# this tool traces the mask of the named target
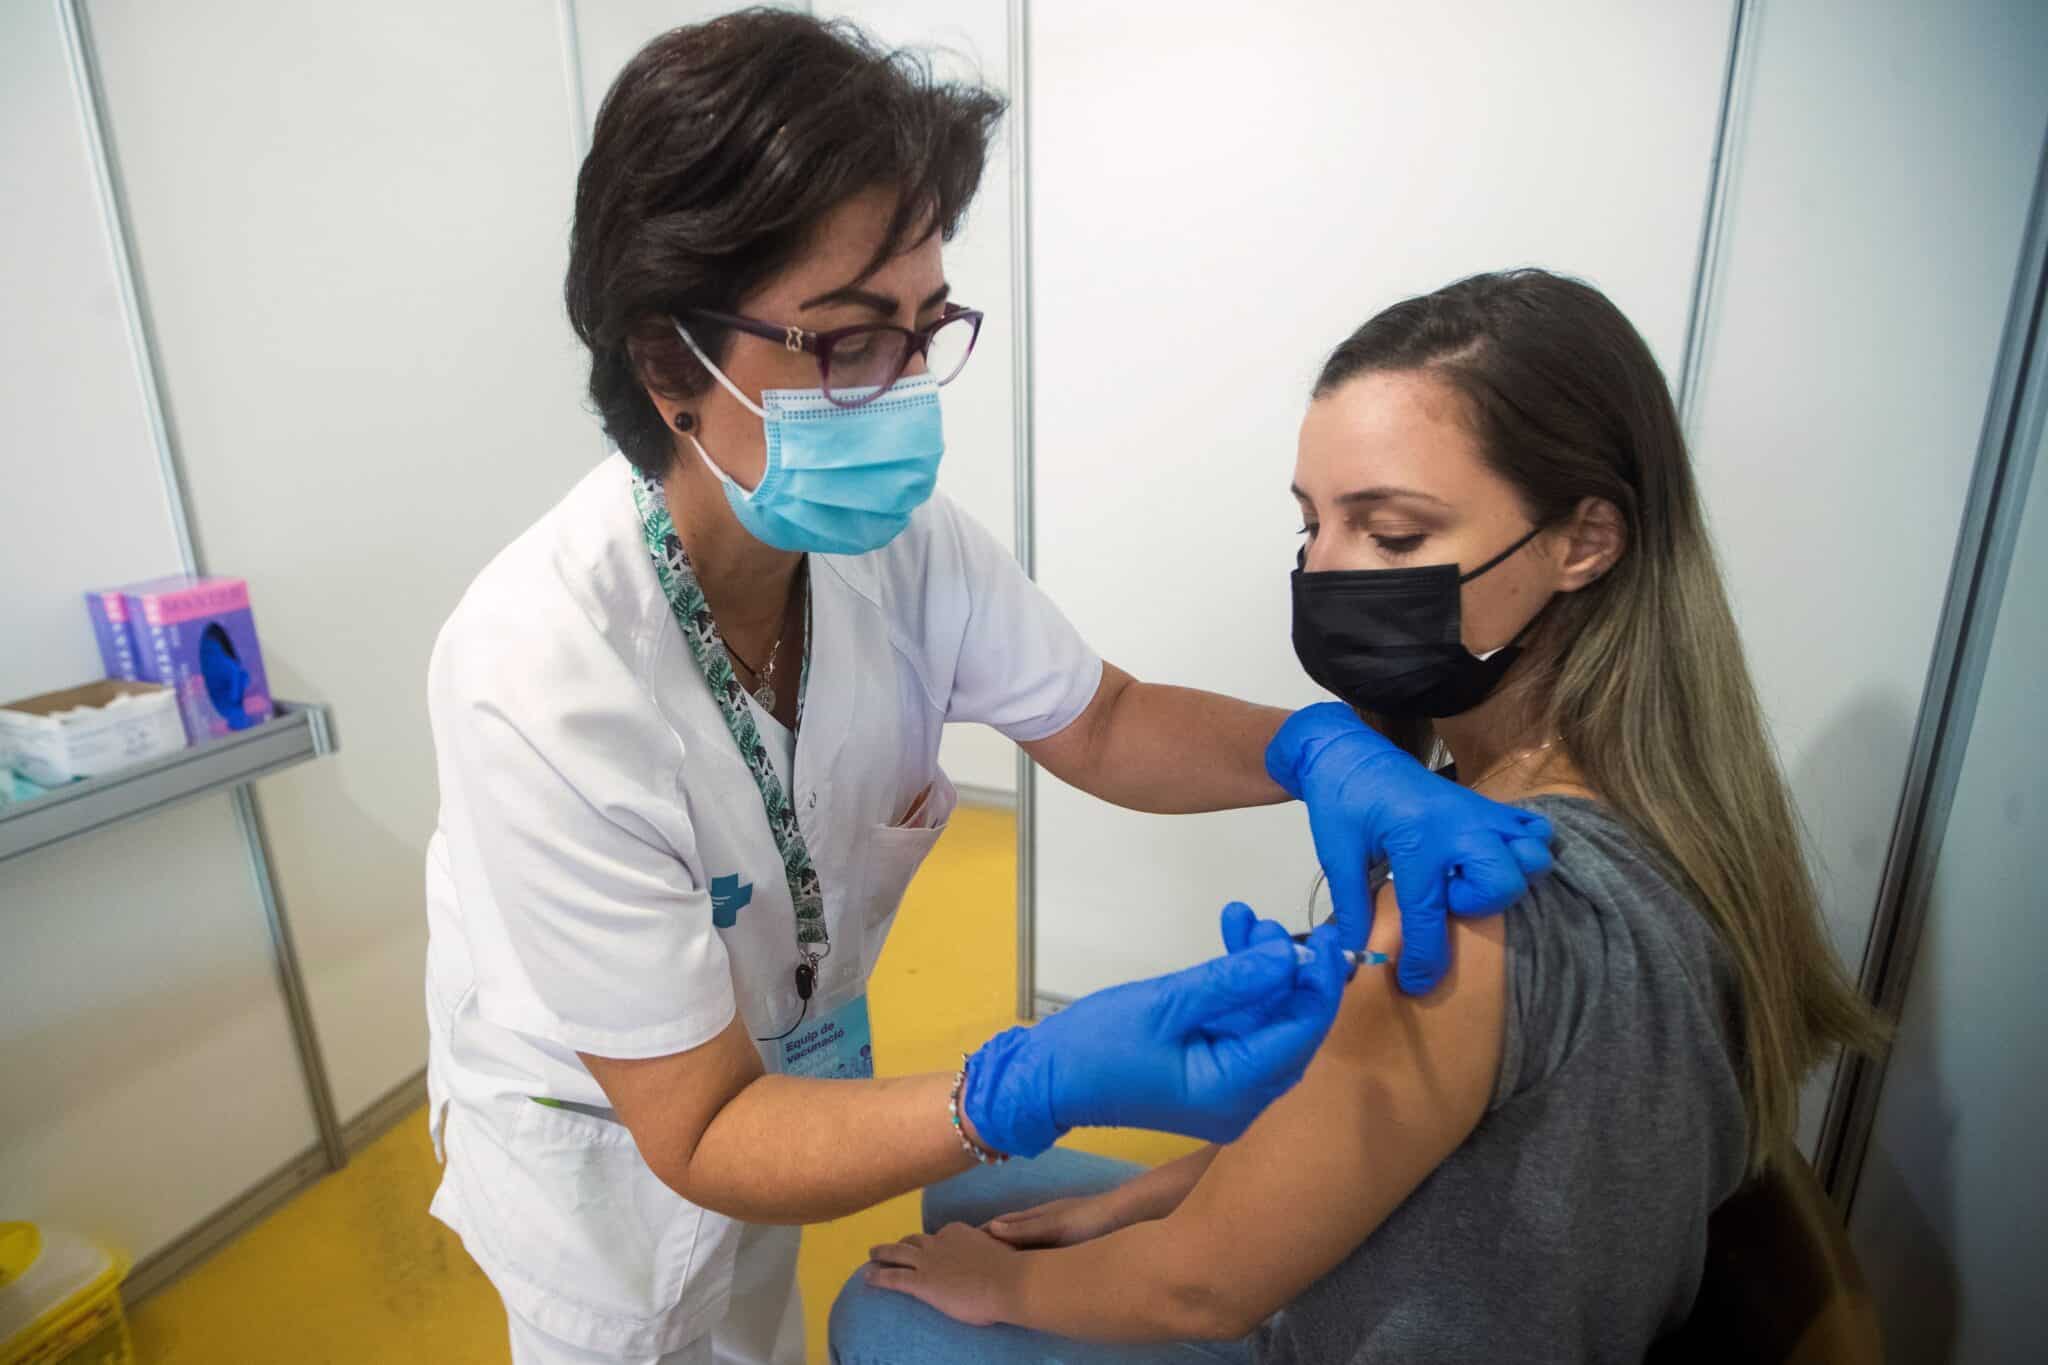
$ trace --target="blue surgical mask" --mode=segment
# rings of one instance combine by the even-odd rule
[[[821,389],[765,390],[758,406],[709,359],[678,321],[675,328],[691,351],[730,394],[764,421],[766,458],[764,473],[754,490],[744,490],[714,462],[693,434],[684,434],[722,484],[733,513],[748,532],[768,545],[791,552],[856,555],[883,547],[904,530],[912,513],[932,497],[944,446],[938,383],[928,375],[907,376],[865,405],[850,409],[831,402]]]

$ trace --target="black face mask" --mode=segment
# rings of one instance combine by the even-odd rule
[[[1308,572],[1298,566],[1292,576],[1294,645],[1302,666],[1318,684],[1359,710],[1393,716],[1448,717],[1471,710],[1487,698],[1520,655],[1519,638],[1482,659],[1467,651],[1461,638],[1461,587],[1505,561],[1541,532],[1540,525],[1481,567],[1461,576],[1455,563],[1402,569]]]

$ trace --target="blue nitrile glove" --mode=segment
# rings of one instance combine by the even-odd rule
[[[1237,953],[1266,942],[1292,940],[1291,932],[1278,922],[1260,918],[1252,908],[1240,902],[1232,902],[1223,908],[1220,925],[1226,952]]]
[[[1311,959],[1301,962],[1290,939],[1262,942],[1170,975],[1106,989],[1083,998],[1031,1028],[1013,1028],[991,1039],[968,1062],[963,1108],[985,1145],[1012,1155],[1037,1156],[1074,1126],[1130,1126],[1225,1142],[1237,1138],[1264,1109],[1297,1081],[1337,1015],[1346,969],[1333,929],[1311,936]]]
[[[201,675],[214,708],[233,730],[246,728],[250,723],[242,705],[250,675],[216,634],[211,630],[201,636],[199,652]]]
[[[1389,860],[1401,913],[1403,942],[1396,969],[1399,986],[1411,995],[1432,991],[1449,967],[1447,914],[1483,915],[1498,913],[1527,893],[1529,879],[1549,871],[1551,828],[1546,818],[1497,803],[1435,775],[1337,701],[1298,710],[1280,729],[1266,750],[1267,773],[1291,794],[1306,803],[1317,856],[1327,876],[1342,947],[1362,949],[1373,920],[1368,868],[1379,855]]]

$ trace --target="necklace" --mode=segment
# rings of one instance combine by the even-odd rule
[[[765,667],[757,667],[743,658],[720,632],[720,642],[731,659],[757,680],[751,693],[762,708],[772,714],[777,700],[772,681],[780,650],[786,631],[786,621],[784,630],[778,634],[769,651]]]
[[[1551,749],[1561,737],[1555,737],[1533,748],[1514,752],[1488,769],[1482,776],[1468,784],[1468,789],[1475,791],[1485,783],[1519,761]]]
[[[720,643],[730,658],[756,679],[756,684],[750,693],[765,712],[773,714],[778,698],[773,685],[773,677],[779,664],[781,647],[787,634],[787,615],[785,614],[782,628],[771,645],[764,666],[758,668],[740,656],[720,631],[719,636]],[[806,601],[803,609],[805,653],[808,647],[809,618]],[[802,592],[807,588],[807,574],[803,574],[795,586],[795,591]]]

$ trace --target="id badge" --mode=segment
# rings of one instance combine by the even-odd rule
[[[778,1041],[777,1070],[786,1075],[823,1079],[870,1079],[875,1075],[867,999],[863,988],[820,1010],[815,1000],[811,1017],[789,1037]]]

